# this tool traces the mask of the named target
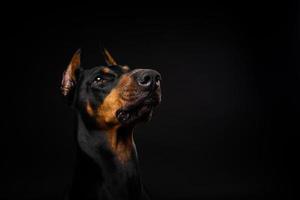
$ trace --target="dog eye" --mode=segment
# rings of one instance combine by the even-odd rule
[[[104,80],[100,77],[96,77],[95,81],[97,81],[98,82]]]
[[[102,77],[98,76],[94,79],[94,83],[98,84],[102,84],[108,81]]]
[[[90,81],[91,86],[94,88],[101,88],[105,86],[110,80],[108,77],[104,77],[101,75],[99,75],[95,77],[91,83]]]

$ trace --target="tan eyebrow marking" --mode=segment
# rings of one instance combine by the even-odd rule
[[[117,76],[117,74],[107,67],[103,67],[105,68],[101,68],[101,72],[105,73],[106,74],[110,74],[108,73],[115,75],[113,76]]]
[[[129,71],[129,67],[126,65],[122,66],[123,73],[124,72],[128,72]]]

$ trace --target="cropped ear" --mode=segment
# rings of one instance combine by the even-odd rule
[[[70,92],[71,94],[75,86],[77,80],[75,79],[77,78],[76,75],[80,67],[80,63],[81,51],[82,50],[78,49],[73,56],[66,70],[64,71],[62,80],[61,85],[61,92],[64,97],[70,96]]]
[[[117,63],[113,58],[107,49],[104,48],[103,53],[105,61],[106,62],[108,66],[112,66],[119,65]]]

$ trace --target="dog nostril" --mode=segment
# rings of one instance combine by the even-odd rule
[[[145,75],[139,80],[139,84],[142,86],[146,87],[150,85],[151,83],[151,77],[149,75]]]

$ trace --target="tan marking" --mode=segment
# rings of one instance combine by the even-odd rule
[[[94,116],[94,110],[93,110],[91,105],[89,101],[88,103],[87,101],[86,110],[90,117],[91,115],[91,117]]]
[[[100,70],[104,73],[109,73],[111,70],[107,67],[105,67]]]
[[[100,106],[97,111],[97,120],[99,124],[102,128],[106,128],[109,126],[110,128],[110,126],[118,124],[118,121],[115,115],[116,111],[124,105],[124,103],[120,98],[118,89],[112,89],[112,90],[109,95],[105,98],[103,102]]]
[[[113,71],[107,67],[103,67],[105,68],[101,68],[101,72],[107,74],[112,74],[117,77],[118,75]]]
[[[133,147],[133,133],[131,132],[124,138],[120,139],[118,136],[118,135],[117,131],[120,126],[117,126],[112,129],[111,129],[107,132],[107,136],[109,144],[111,149],[115,154],[115,155],[119,161],[123,164],[127,164],[125,163],[131,158]]]
[[[129,71],[131,69],[126,65],[124,66],[122,66],[122,71],[125,73]]]

